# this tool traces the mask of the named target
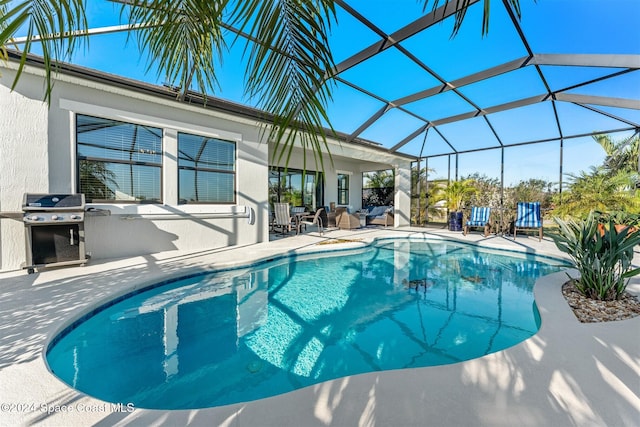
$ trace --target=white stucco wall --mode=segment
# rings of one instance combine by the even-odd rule
[[[397,209],[394,209],[394,227],[406,226],[410,226],[411,186],[411,164],[408,160],[394,165],[395,175],[395,184],[394,205]]]
[[[15,212],[21,210],[22,200],[24,192],[49,191],[49,172],[48,139],[49,131],[47,106],[41,102],[41,83],[31,76],[25,76],[23,93],[10,91],[12,73],[1,69],[0,74],[0,212]],[[17,219],[0,219],[0,270],[15,269],[25,260],[25,233],[22,221]]]
[[[169,148],[178,131],[217,136],[236,141],[236,203],[232,205],[177,205],[177,169],[174,150],[163,161],[163,205],[131,204],[87,205],[109,210],[112,215],[87,215],[85,223],[86,249],[94,259],[150,254],[168,250],[202,250],[234,245],[244,245],[268,240],[267,214],[268,174],[267,146],[258,142],[259,133],[255,124],[199,108],[168,101],[96,83],[62,76],[55,85],[50,108],[42,102],[42,79],[38,70],[23,75],[15,92],[9,90],[14,74],[12,70],[2,69],[0,80],[0,148],[0,212],[20,212],[23,193],[76,192],[76,171],[74,114],[79,113],[160,127],[165,130],[165,149]],[[25,262],[24,229],[21,219],[0,219],[0,271],[18,269]]]
[[[8,68],[0,66],[0,209],[3,214],[14,212],[15,218],[0,217],[0,271],[19,269],[25,260],[25,233],[20,211],[24,193],[77,193],[75,115],[83,114],[163,128],[163,139],[162,204],[88,204],[111,215],[87,215],[85,223],[86,249],[93,259],[146,255],[172,250],[192,251],[212,249],[233,245],[247,245],[268,240],[268,175],[270,156],[268,145],[259,141],[261,130],[253,120],[148,95],[100,82],[64,75],[57,75],[50,107],[43,103],[43,73],[41,69],[27,67],[16,89],[10,92],[16,64],[8,64]],[[185,132],[236,141],[236,203],[231,205],[179,205],[177,193],[177,132]],[[396,209],[409,211],[409,162],[405,159],[371,147],[328,141],[334,162],[325,156],[325,205],[337,200],[337,171],[350,173],[350,205],[355,209],[361,208],[362,172],[394,168],[397,174],[396,187]],[[295,150],[289,168],[302,169],[304,164],[301,150]],[[315,170],[312,154],[307,153],[307,170]],[[396,216],[396,225],[405,225],[404,216]]]

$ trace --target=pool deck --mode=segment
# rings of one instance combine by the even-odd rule
[[[407,236],[445,238],[477,243],[482,246],[518,250],[560,256],[552,241],[523,235],[516,239],[494,236],[486,238],[477,232],[464,236],[443,230],[366,228],[358,230],[332,230],[320,237],[315,231],[252,246],[227,248],[186,254],[170,252],[111,261],[92,261],[87,266],[48,270],[29,275],[25,271],[0,273],[0,425],[121,426],[127,425],[234,426],[520,426],[640,426],[640,317],[617,322],[584,324],[577,321],[561,294],[560,288],[566,279],[564,271],[539,279],[534,290],[543,325],[535,336],[513,347],[475,360],[444,366],[370,373],[338,379],[263,400],[208,409],[169,411],[139,409],[115,411],[108,404],[74,391],[48,372],[43,356],[43,349],[52,337],[70,322],[98,305],[133,289],[190,272],[241,264],[282,254],[362,246],[375,237]],[[319,241],[337,238],[356,239],[360,241],[318,246]],[[640,295],[640,281],[636,277],[627,290]]]

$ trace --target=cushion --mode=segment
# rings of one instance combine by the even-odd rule
[[[540,202],[519,202],[517,205],[517,218],[515,222],[515,227],[520,228],[539,228],[542,226],[541,222],[540,211]]]
[[[476,207],[472,207],[472,208],[470,217],[466,224],[467,226],[480,227],[484,226],[488,223],[490,214],[490,209],[492,208],[486,207]]]
[[[384,214],[389,207],[385,206],[376,206],[369,212],[368,216],[372,217],[376,217]]]

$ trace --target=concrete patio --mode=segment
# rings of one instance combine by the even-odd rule
[[[561,294],[560,288],[567,276],[563,271],[540,279],[535,286],[535,297],[542,319],[542,327],[534,337],[509,349],[467,362],[437,367],[369,373],[335,380],[259,401],[199,410],[166,411],[122,408],[116,412],[110,405],[70,389],[50,373],[43,358],[46,345],[61,329],[96,306],[134,289],[192,272],[241,264],[282,254],[361,246],[377,237],[408,236],[454,239],[486,246],[560,256],[549,237],[542,241],[530,236],[519,236],[517,240],[496,236],[485,238],[478,232],[465,236],[443,230],[402,228],[398,229],[368,228],[356,230],[330,230],[320,237],[312,226],[311,232],[262,244],[191,253],[168,252],[104,262],[92,261],[87,266],[51,270],[29,275],[22,271],[0,274],[0,425],[53,425],[76,426],[100,425],[341,426],[640,426],[640,318],[608,323],[582,324],[577,321]],[[362,240],[334,245],[316,245],[319,241],[337,238]],[[628,290],[640,295],[640,281],[635,279]]]

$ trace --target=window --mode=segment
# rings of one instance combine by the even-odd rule
[[[235,143],[227,141],[184,133],[178,133],[179,199],[180,203],[235,203]]]
[[[315,210],[318,207],[322,207],[324,198],[323,185],[323,178],[322,174],[311,171],[304,172],[300,170],[273,168],[270,170],[269,185],[269,198],[271,203],[280,202],[288,202],[292,206],[304,206],[311,210]]]
[[[149,202],[156,203],[161,202],[162,150],[162,130],[158,128],[82,115],[76,115],[76,131],[78,170],[78,187],[80,192],[85,194],[87,201]]]
[[[345,174],[337,174],[338,188],[338,205],[349,205],[349,175]]]

